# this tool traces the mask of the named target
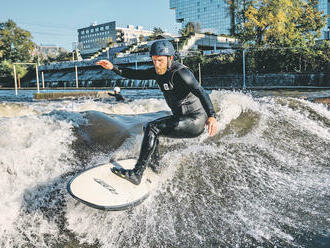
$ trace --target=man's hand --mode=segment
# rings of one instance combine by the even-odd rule
[[[205,125],[205,127],[208,127],[208,132],[210,136],[214,136],[216,133],[218,128],[216,119],[213,117],[209,117],[206,122]]]
[[[100,65],[104,68],[110,70],[114,69],[113,68],[113,65],[110,61],[106,60],[101,60],[97,62],[96,61],[96,65]]]

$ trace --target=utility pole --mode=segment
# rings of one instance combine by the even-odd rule
[[[135,59],[135,67],[136,71],[138,67],[138,57],[136,56],[138,56],[136,52]]]
[[[15,63],[13,68],[14,70],[14,75],[15,89],[15,95],[17,95],[17,81],[16,72],[16,68]]]
[[[41,74],[42,78],[42,84],[43,90],[45,88],[44,77],[44,73],[42,70]]]
[[[76,88],[78,88],[78,72],[77,65],[75,65],[75,69],[76,81]]]
[[[38,68],[38,64],[36,64],[36,78],[37,88],[37,92],[40,93],[39,85],[39,81]]]
[[[242,60],[243,68],[243,89],[247,88],[246,87],[246,73],[245,69],[246,71],[245,66],[245,49],[243,49],[242,54],[242,58],[243,62]]]
[[[201,68],[200,63],[198,64],[199,70],[199,83],[201,86]]]
[[[18,64],[22,65],[24,64],[27,65],[35,65],[36,67],[36,76],[37,90],[39,94],[39,82],[38,67],[38,63],[13,63],[14,67],[13,65],[14,74],[15,88],[15,93],[17,96],[17,81],[16,70],[16,66],[14,66]]]

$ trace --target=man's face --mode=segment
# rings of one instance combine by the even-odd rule
[[[157,74],[160,75],[162,75],[166,73],[167,69],[168,61],[168,57],[166,56],[152,56],[152,60]]]

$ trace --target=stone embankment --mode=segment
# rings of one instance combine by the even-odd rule
[[[75,91],[77,92],[59,92],[39,93],[34,93],[34,99],[39,100],[45,100],[64,99],[76,99],[82,97],[101,98],[109,98],[108,91],[83,91],[85,92],[79,91]]]

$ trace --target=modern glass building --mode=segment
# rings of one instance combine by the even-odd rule
[[[323,14],[325,14],[330,15],[330,0],[319,0],[318,9],[318,10],[323,12]],[[323,29],[322,27],[322,32],[321,39],[330,39],[329,35],[330,27],[330,17],[329,19],[328,17],[326,26]]]
[[[230,34],[230,17],[229,13],[228,4],[223,0],[170,0],[170,8],[175,10],[176,17],[176,21],[182,23],[182,27],[186,26],[187,22],[199,23],[202,32],[210,32],[218,34]]]

